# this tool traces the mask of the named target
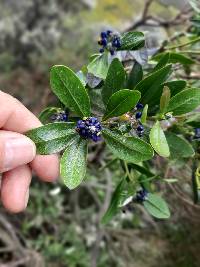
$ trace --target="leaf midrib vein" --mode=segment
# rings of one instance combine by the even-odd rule
[[[124,103],[130,96],[131,95],[128,96],[121,102],[109,113],[107,114],[109,115],[105,116],[105,119],[109,117],[111,113],[112,115],[113,111],[114,113],[117,108],[118,110],[118,107]]]
[[[118,141],[117,142],[121,144],[130,150],[136,151],[137,152],[141,154],[144,154],[142,153],[138,150],[137,149],[133,149],[128,146],[120,140],[121,136],[119,139],[116,139],[114,137],[108,133],[106,133],[110,138],[115,140],[116,143],[116,140]]]
[[[60,74],[56,69],[56,72],[64,86],[65,86],[65,89],[66,87],[68,91],[73,100],[76,104],[76,105],[78,108],[79,112],[83,115],[85,114],[83,112],[82,114],[81,108],[80,110],[79,106],[78,102],[77,102],[69,88],[70,87],[67,87]],[[82,84],[81,85],[82,87]]]

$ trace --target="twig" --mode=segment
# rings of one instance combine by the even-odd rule
[[[165,48],[171,50],[184,47],[189,45],[194,44],[198,42],[200,42],[200,37],[199,37],[195,39],[182,44],[177,45],[169,47],[167,47]]]
[[[97,267],[97,262],[99,254],[100,247],[100,243],[104,236],[104,230],[101,226],[101,224],[100,222],[103,215],[108,207],[108,206],[110,202],[111,196],[112,184],[111,175],[108,169],[105,170],[105,171],[107,183],[106,186],[106,190],[104,202],[101,208],[97,217],[97,222],[98,228],[96,236],[96,239],[93,250],[92,249],[91,262],[91,267]]]
[[[24,263],[28,263],[30,259],[30,257],[27,257],[23,258],[14,262],[4,264],[0,264],[0,267],[16,267],[26,264]]]

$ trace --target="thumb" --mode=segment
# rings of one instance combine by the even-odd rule
[[[35,145],[29,138],[21,134],[13,132],[5,131],[1,130],[3,131],[0,131],[0,173],[2,173],[15,168],[21,165],[27,164],[33,160],[36,154],[36,150]]]

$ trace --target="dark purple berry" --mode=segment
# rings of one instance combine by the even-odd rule
[[[57,114],[53,114],[50,119],[53,121],[56,121],[58,117],[58,115]]]
[[[137,190],[136,197],[136,201],[139,202],[145,202],[143,201],[147,200],[148,196],[148,191],[146,189],[142,189],[138,191]]]
[[[115,50],[111,49],[110,52],[111,55],[113,56],[115,54]]]
[[[113,40],[112,45],[113,47],[117,47],[117,40]]]
[[[81,136],[84,138],[90,139],[96,142],[101,140],[101,135],[100,137],[101,130],[102,128],[100,123],[97,118],[93,117],[89,117],[89,118],[83,120],[79,120],[77,123],[76,130],[79,134]]]
[[[138,133],[139,132],[143,132],[144,131],[144,127],[141,125],[140,124],[137,128]]]
[[[65,112],[65,111],[61,111],[57,113],[52,115],[51,118],[52,121],[57,122],[67,122],[68,120],[68,113]]]
[[[102,47],[99,51],[100,53],[104,53],[104,49]]]
[[[116,48],[120,48],[121,46],[121,41],[119,40],[117,40],[116,44]]]
[[[136,105],[137,110],[138,109],[139,111],[139,109],[143,109],[143,104],[139,103]]]
[[[106,34],[107,32],[107,36],[110,36],[112,32],[111,30],[107,30]]]
[[[199,139],[200,137],[200,128],[195,128],[195,134],[194,138],[197,139]]]
[[[137,112],[135,116],[137,120],[141,118],[142,116],[142,112]]]
[[[67,122],[68,120],[68,113],[67,115],[64,111],[64,113],[61,113],[61,117],[62,121]]]
[[[101,36],[102,40],[103,38],[107,38],[107,33],[105,32],[101,32]]]
[[[112,46],[118,48],[122,47],[121,46],[121,42],[119,38],[115,38],[112,43]]]
[[[101,41],[102,44],[105,48],[107,44],[107,39],[105,38],[104,37]]]

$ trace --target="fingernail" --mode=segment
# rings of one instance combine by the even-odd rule
[[[25,200],[24,204],[25,202],[25,207],[24,208],[26,209],[28,204],[29,196],[29,189],[28,189],[25,196]]]
[[[34,143],[28,138],[25,136],[21,137],[10,137],[4,140],[4,155],[2,165],[3,172],[7,171],[21,165],[26,164],[30,162],[34,159],[36,151]]]

